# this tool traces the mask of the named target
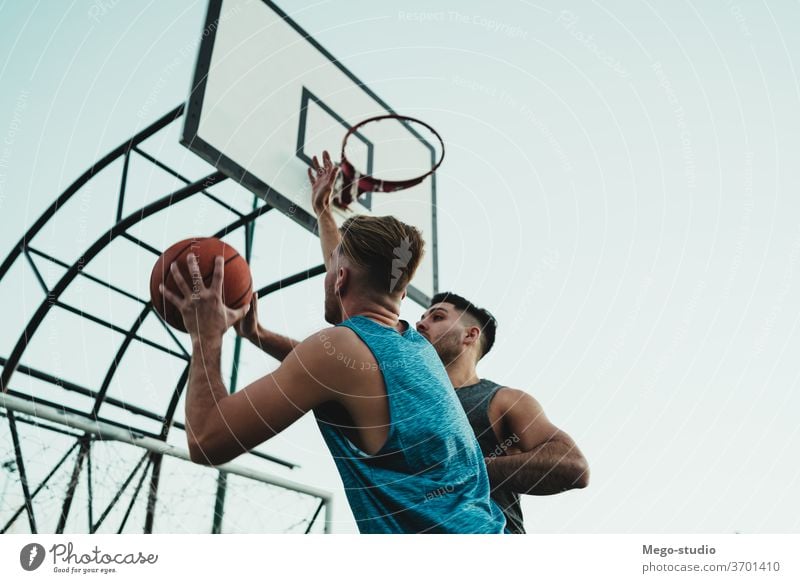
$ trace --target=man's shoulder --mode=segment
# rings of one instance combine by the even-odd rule
[[[331,356],[335,357],[340,354],[352,353],[364,345],[355,332],[346,326],[331,326],[320,330],[306,337],[294,350],[300,354],[317,362],[329,362]]]
[[[541,405],[531,394],[526,391],[505,385],[499,385],[492,398],[491,405],[501,416],[515,409],[519,410],[523,409],[527,411],[541,411]]]
[[[291,355],[295,367],[301,367],[305,373],[314,376],[319,382],[338,390],[345,390],[352,382],[352,377],[365,368],[364,362],[374,362],[374,358],[368,347],[363,343],[355,332],[347,327],[341,326],[332,326],[320,330],[310,335],[297,345]]]
[[[341,326],[331,326],[321,329],[305,338],[301,343],[310,346],[325,346],[325,344],[336,340],[346,341],[349,339],[355,339],[356,335],[354,331],[348,327],[339,325]]]

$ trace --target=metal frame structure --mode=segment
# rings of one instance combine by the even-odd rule
[[[190,356],[166,324],[158,319],[175,342],[175,347],[163,346],[137,334],[143,321],[153,308],[151,303],[84,271],[84,267],[114,240],[122,237],[158,257],[161,252],[127,232],[146,218],[192,196],[202,195],[236,215],[237,219],[212,235],[221,237],[239,228],[245,228],[246,260],[250,261],[255,220],[274,208],[268,204],[259,205],[255,196],[252,211],[244,215],[207,190],[229,178],[218,170],[197,181],[190,180],[139,147],[141,143],[182,117],[185,106],[181,104],[99,160],[74,181],[42,214],[11,250],[0,266],[0,282],[19,258],[27,261],[45,295],[6,358],[0,358],[3,368],[0,377],[0,405],[4,408],[13,444],[25,504],[8,523],[0,526],[0,533],[5,532],[22,511],[26,512],[31,532],[38,533],[32,500],[76,448],[78,452],[64,499],[56,533],[63,532],[71,507],[80,475],[85,467],[91,477],[91,444],[95,439],[111,439],[146,446],[146,452],[114,497],[113,507],[145,462],[151,471],[144,533],[152,533],[163,455],[185,457],[182,453],[165,444],[171,428],[185,430],[184,426],[174,420],[174,415],[187,380]],[[21,364],[26,348],[47,315],[54,309],[65,310],[122,334],[124,338],[99,387],[95,389],[81,386]],[[71,198],[95,176],[120,158],[123,162],[117,205],[116,222],[84,251],[82,256],[71,265],[32,247],[31,241]],[[120,363],[133,342],[140,342],[184,361],[185,367],[176,382],[173,395],[165,412],[148,411],[106,396]],[[16,413],[30,414],[58,425],[47,428],[74,437],[76,442],[40,485],[30,484],[26,474],[17,422],[30,422]],[[128,330],[67,304],[61,299],[70,284],[80,277],[85,277],[141,304],[141,312]],[[123,212],[129,165],[133,152],[183,182],[184,186],[123,217]],[[23,374],[95,400],[90,412],[71,410],[59,404],[12,390],[12,378],[15,373]],[[161,424],[161,430],[155,434],[140,432],[133,434],[123,425],[101,417],[101,408],[111,405]],[[258,479],[320,498],[320,505],[308,525],[309,532],[324,505],[325,509],[325,533],[330,529],[331,494],[259,472]],[[317,265],[259,289],[256,293],[261,297],[323,273],[325,265]],[[242,469],[235,466],[220,470],[212,532],[221,532],[220,520],[223,512],[228,471],[242,474]],[[48,287],[32,256],[52,262],[67,270],[54,286]],[[235,391],[241,341],[237,336],[230,389]],[[295,464],[262,453],[250,452],[260,458],[292,468]],[[144,470],[136,487],[134,500],[140,493],[147,471]],[[89,504],[89,524],[98,526]]]

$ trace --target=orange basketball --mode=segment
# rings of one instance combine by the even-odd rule
[[[183,240],[169,247],[157,260],[152,271],[150,281],[150,291],[152,303],[155,310],[168,324],[181,331],[186,331],[182,317],[177,307],[163,297],[159,289],[159,284],[164,283],[166,288],[176,294],[181,295],[170,270],[170,264],[176,262],[188,285],[192,287],[192,280],[187,263],[187,255],[192,252],[197,258],[204,285],[210,285],[213,274],[216,256],[223,256],[225,261],[223,288],[223,300],[226,305],[234,309],[239,308],[249,303],[252,295],[252,279],[249,267],[244,258],[232,247],[219,239],[211,237],[197,237]]]

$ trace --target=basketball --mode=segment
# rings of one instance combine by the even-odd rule
[[[187,255],[192,252],[197,258],[204,285],[208,286],[212,279],[216,256],[223,256],[225,263],[223,286],[223,300],[227,306],[233,309],[240,308],[250,302],[252,293],[252,276],[248,265],[244,258],[232,247],[219,239],[211,237],[206,238],[198,237],[180,241],[171,246],[157,259],[152,271],[150,281],[150,294],[154,309],[170,326],[181,331],[186,331],[181,314],[177,307],[163,297],[158,287],[162,282],[167,289],[176,294],[181,295],[170,270],[170,265],[175,262],[190,288],[192,280],[187,263]]]

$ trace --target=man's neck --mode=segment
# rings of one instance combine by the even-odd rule
[[[477,373],[475,365],[471,360],[470,355],[462,353],[459,357],[452,361],[446,368],[447,373],[455,389],[479,383],[480,379]]]
[[[399,307],[391,306],[387,304],[380,304],[373,302],[364,302],[360,303],[346,303],[342,305],[342,315],[343,321],[355,316],[362,316],[370,319],[384,326],[394,328],[401,332],[405,330],[405,326],[400,323],[400,318]]]

